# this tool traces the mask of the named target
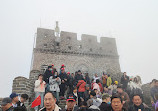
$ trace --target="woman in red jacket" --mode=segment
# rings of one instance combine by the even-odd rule
[[[85,90],[86,82],[83,80],[79,80],[77,86],[76,86],[78,89],[78,96],[79,100],[78,101],[80,105],[80,102],[84,100],[83,97],[84,97],[84,93],[86,89]]]

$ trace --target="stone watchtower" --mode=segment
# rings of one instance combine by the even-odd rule
[[[34,82],[36,80],[39,73],[43,73],[45,69],[46,69],[48,65],[53,64],[58,71],[62,64],[66,65],[66,71],[73,73],[78,70],[81,70],[83,73],[88,72],[90,76],[92,76],[96,73],[100,75],[104,72],[109,74],[113,77],[117,78],[118,79],[120,71],[119,57],[117,51],[116,42],[114,38],[102,37],[100,39],[100,43],[97,42],[97,37],[92,35],[82,34],[81,39],[82,40],[77,40],[77,34],[75,33],[63,31],[60,32],[59,26],[57,21],[56,24],[55,30],[50,29],[38,28],[37,29],[36,43],[33,51],[32,68],[30,72],[30,76],[29,79],[22,77],[18,77],[14,79],[13,84],[13,92],[22,93],[26,93],[30,95],[30,96],[33,94]]]

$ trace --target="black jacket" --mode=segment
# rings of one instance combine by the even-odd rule
[[[47,69],[44,74],[43,76],[43,80],[48,84],[49,84],[49,80],[50,76],[54,76],[53,75],[51,71]]]
[[[141,111],[151,111],[151,109],[147,107],[142,104],[140,106],[132,105],[129,107],[128,111],[138,111],[138,109],[141,109]]]
[[[61,81],[63,80],[65,81],[64,83],[67,83],[67,82],[65,79],[69,78],[67,77],[67,74],[64,72],[64,73],[60,73],[59,76],[60,77]],[[63,83],[62,84],[63,84]]]
[[[75,84],[73,85],[77,85],[78,81],[83,79],[83,76],[81,74],[77,74],[76,76],[75,74]]]
[[[110,105],[104,102],[103,101],[99,107],[100,111],[108,111],[109,108],[110,110]]]
[[[27,109],[25,105],[23,103],[22,105],[20,101],[18,102],[17,103],[17,107],[19,107],[20,109],[20,107],[24,110],[25,108],[25,111],[27,111]]]

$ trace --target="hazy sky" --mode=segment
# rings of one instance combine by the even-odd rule
[[[95,35],[99,37],[103,36],[108,37],[112,37],[116,38],[117,45],[118,51],[120,58],[120,63],[122,72],[126,71],[128,75],[138,75],[142,77],[143,84],[149,82],[154,78],[158,79],[158,0],[77,0],[12,0],[0,0],[0,64],[0,76],[1,80],[0,86],[1,88],[0,93],[0,97],[8,96],[11,92],[13,79],[18,76],[23,76],[28,78],[29,76],[31,61],[33,47],[34,35],[36,33],[37,27],[41,27],[45,28],[54,29],[55,25],[55,21],[59,21],[60,30],[74,32],[78,33],[79,40],[82,33],[86,34]]]

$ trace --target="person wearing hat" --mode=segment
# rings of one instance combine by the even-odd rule
[[[108,111],[108,110],[110,107],[111,103],[111,99],[109,94],[108,93],[104,93],[102,96],[102,102],[100,106],[99,105],[100,111]]]
[[[10,97],[12,101],[13,102],[11,102],[13,107],[17,107],[17,103],[19,102],[18,94],[14,93],[13,92],[10,96]]]
[[[117,93],[117,91],[118,81],[114,81],[114,84],[111,85],[107,88],[111,90],[111,93],[112,95]]]
[[[66,105],[65,109],[61,110],[64,111],[77,111],[78,109],[78,107],[76,105],[76,98],[71,94],[69,94],[66,101]]]
[[[59,87],[60,87],[60,91],[59,96],[60,94],[60,99],[64,99],[65,98],[64,95],[66,90],[67,76],[67,75],[64,68],[61,68],[61,74],[60,72],[59,76],[61,80],[61,83]]]
[[[2,108],[3,111],[13,111],[12,101],[11,98],[7,97],[3,99],[1,104]]]

